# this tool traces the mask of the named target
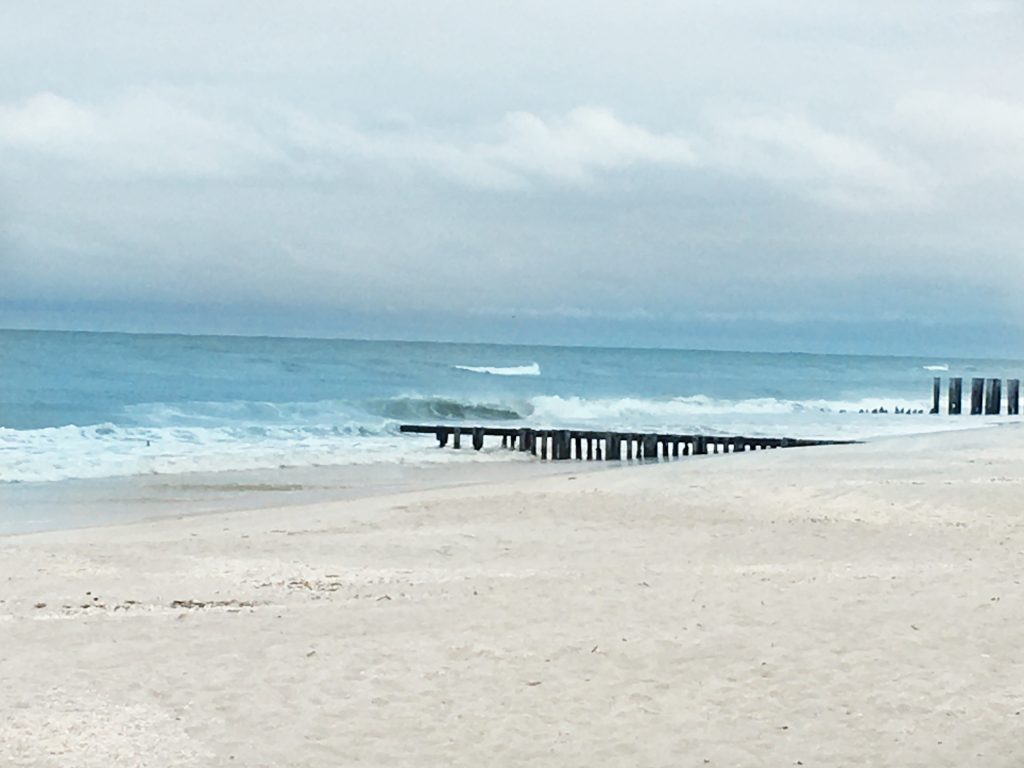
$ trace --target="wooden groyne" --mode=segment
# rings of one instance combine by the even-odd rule
[[[849,444],[857,441],[813,440],[789,438],[765,438],[738,436],[588,431],[583,430],[456,426],[438,425],[400,425],[400,432],[405,433],[434,435],[441,448],[451,444],[454,449],[461,449],[463,439],[467,439],[475,450],[482,450],[486,437],[500,437],[502,448],[539,455],[541,459],[562,460],[652,460],[674,458],[682,456],[740,452],[795,447]]]
[[[1002,379],[976,377],[971,379],[969,410],[970,415],[1003,415]],[[950,377],[948,385],[946,412],[951,415],[957,415],[963,413],[963,379],[959,377]],[[1020,380],[1015,378],[1006,379],[1006,415],[1020,415]],[[933,377],[931,414],[939,414],[941,410],[942,377]]]

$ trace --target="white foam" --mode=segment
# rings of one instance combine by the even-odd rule
[[[520,456],[491,446],[483,451],[434,450],[436,443],[432,436],[418,437],[394,435],[368,436],[300,430],[292,428],[235,429],[196,427],[125,428],[108,425],[86,427],[69,426],[34,430],[13,430],[0,427],[0,482],[41,482],[151,474],[279,468],[285,466],[327,466],[371,464],[375,463],[430,464],[439,462],[509,460]]]
[[[922,366],[923,370],[940,372],[949,370],[949,364],[936,364],[934,365],[928,365]]]
[[[541,376],[541,369],[538,363],[534,362],[529,365],[504,367],[478,366],[469,366],[457,365],[453,367],[457,369],[470,372],[502,376]]]

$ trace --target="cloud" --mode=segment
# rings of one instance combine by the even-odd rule
[[[266,164],[281,161],[279,151],[256,132],[242,125],[201,113],[184,95],[151,90],[135,90],[107,103],[91,104],[76,101],[48,92],[39,93],[18,104],[0,104],[0,145],[24,153],[30,158],[74,164],[71,170],[84,170],[99,176],[182,178],[221,178],[245,175]]]
[[[654,133],[638,125],[622,121],[609,108],[581,107],[548,119],[529,112],[513,112],[488,129],[492,139],[463,140],[440,138],[413,124],[394,130],[370,131],[287,108],[265,109],[258,115],[229,118],[214,115],[183,93],[141,90],[103,104],[82,103],[51,93],[39,93],[19,104],[0,105],[0,146],[28,153],[36,158],[70,161],[101,175],[202,178],[244,177],[275,169],[287,178],[338,178],[354,165],[434,174],[470,186],[497,189],[523,188],[538,180],[578,186],[594,183],[601,173],[649,165],[688,166],[696,161],[689,143],[679,135]]]
[[[757,116],[721,121],[715,134],[718,144],[711,149],[719,164],[735,173],[758,177],[837,206],[861,210],[915,207],[925,204],[930,196],[927,174],[920,170],[916,172],[888,157],[866,140],[826,129],[800,116],[781,115],[777,116]]]
[[[1024,178],[1024,101],[1013,101],[981,95],[930,91],[913,93],[904,97],[896,107],[896,116],[907,133],[918,139],[935,164],[948,168],[953,165],[958,173],[969,178],[986,177],[1009,177]]]

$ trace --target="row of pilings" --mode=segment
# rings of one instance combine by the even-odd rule
[[[970,415],[1001,415],[1003,411],[1003,380],[999,378],[976,378],[971,379],[969,411]],[[963,378],[951,377],[948,383],[947,405],[946,412],[950,415],[960,415],[963,411]],[[1015,378],[1006,379],[1006,415],[1020,415],[1020,380]],[[941,403],[942,377],[934,377],[933,381],[931,414],[941,413]]]
[[[682,456],[740,452],[817,445],[847,444],[854,441],[809,440],[803,439],[697,435],[520,428],[400,425],[402,433],[433,434],[441,448],[451,443],[452,448],[461,450],[464,437],[468,439],[475,450],[482,450],[486,437],[500,437],[502,448],[529,453],[542,459],[561,460],[650,460],[676,458]]]

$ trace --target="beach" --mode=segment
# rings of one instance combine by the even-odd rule
[[[1020,583],[1024,556],[1024,429],[1004,427],[872,440],[864,444],[751,452],[576,474],[571,463],[559,474],[312,503],[0,538],[0,766],[462,766],[535,764],[557,766],[1020,766],[1024,760],[1024,604]]]

